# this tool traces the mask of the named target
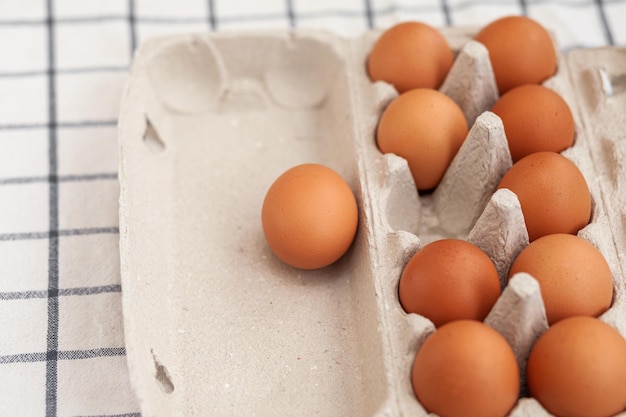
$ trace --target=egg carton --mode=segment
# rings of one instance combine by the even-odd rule
[[[485,47],[471,40],[474,28],[442,29],[457,57],[441,89],[460,105],[472,129],[436,191],[419,197],[405,159],[378,151],[374,133],[382,110],[398,94],[389,84],[369,81],[365,69],[366,56],[381,32],[370,32],[351,40],[320,31],[284,31],[180,35],[150,40],[139,48],[122,101],[119,129],[120,149],[120,240],[125,340],[132,384],[140,401],[143,416],[421,416],[428,415],[411,390],[410,371],[415,354],[434,327],[425,317],[404,312],[398,300],[398,284],[404,265],[421,246],[442,237],[469,239],[489,254],[499,270],[503,292],[485,321],[510,342],[522,371],[531,345],[548,326],[537,282],[527,274],[507,284],[507,269],[528,240],[518,200],[509,190],[493,191],[511,163],[500,118],[487,111],[499,97]],[[593,198],[592,222],[578,234],[593,243],[604,255],[613,273],[615,291],[612,308],[600,317],[626,336],[626,129],[626,50],[608,48],[572,51],[560,56],[557,74],[545,82],[568,102],[576,122],[575,145],[562,153],[576,163],[587,180]],[[286,169],[304,162],[323,163],[343,175],[358,198],[360,220],[356,240],[347,254],[332,266],[312,271],[294,269],[274,257],[264,239],[260,218],[262,202],[269,185]],[[535,399],[522,397],[509,416],[549,415]]]

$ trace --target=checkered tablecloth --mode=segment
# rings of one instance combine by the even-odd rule
[[[123,334],[118,245],[117,117],[120,97],[134,50],[146,38],[167,33],[270,28],[321,28],[352,37],[372,28],[383,28],[402,20],[420,20],[436,26],[455,25],[481,25],[506,14],[528,14],[553,31],[562,49],[608,45],[626,46],[626,0],[488,1],[460,0],[23,0],[0,0],[0,416],[140,416],[140,409],[128,380]]]

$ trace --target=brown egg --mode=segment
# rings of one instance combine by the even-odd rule
[[[307,269],[317,269],[331,264],[341,257],[349,248],[356,234],[358,219],[358,210],[355,198],[349,186],[339,174],[327,167],[317,164],[304,164],[289,169],[274,182],[266,194],[262,209],[262,222],[264,234],[271,249],[282,261],[298,268]]]
[[[417,22],[404,22],[387,29],[376,42],[370,54],[367,62],[368,72],[372,81],[385,81],[392,84],[396,89],[400,93],[416,88],[428,88],[437,89],[443,82],[453,63],[453,52],[442,34],[434,28],[426,24]]]
[[[518,197],[525,220],[530,242],[548,234],[561,233],[575,234],[589,223],[591,214],[591,196],[585,179],[575,164],[565,157],[557,153],[551,152],[537,152],[524,157],[512,166],[503,177],[498,185],[498,189],[506,188],[514,192]]]
[[[491,110],[501,118],[503,123],[511,155],[514,162],[534,152],[545,151],[560,152],[571,146],[574,142],[575,128],[573,116],[566,102],[555,91],[539,85],[523,85],[510,90],[497,101]]]
[[[443,417],[505,417],[517,401],[519,390],[519,371],[514,353],[504,338],[496,331],[482,323],[476,321],[462,320],[446,324],[429,336],[417,354],[412,369],[412,385],[417,398],[427,411]]]
[[[416,186],[419,190],[429,190],[435,188],[441,180],[450,163],[466,138],[468,131],[467,122],[459,106],[449,97],[435,90],[425,89],[415,89],[400,95],[386,108],[381,117],[377,130],[377,144],[382,153],[393,153],[406,159],[414,179]]]
[[[532,19],[521,16],[509,16],[497,20],[486,26],[475,36],[475,40],[479,41],[488,49],[497,84],[501,95],[514,87],[526,84],[540,84],[556,72],[557,64],[556,52],[551,37],[544,27]]]
[[[509,273],[510,277],[519,272],[525,272],[530,274],[539,281],[548,321],[551,324],[568,317],[577,316],[598,316],[606,311],[611,305],[613,294],[613,284],[612,275],[608,264],[600,251],[587,241],[579,237],[568,234],[552,234],[540,238],[529,244],[518,256],[513,263]]]
[[[468,319],[483,320],[492,308],[500,294],[500,285],[497,271],[492,261],[480,248],[466,241],[454,239],[444,239],[430,243],[415,253],[405,267],[401,276],[399,286],[399,301],[406,312],[419,314],[429,319],[438,327],[453,320]]]
[[[552,414],[558,417],[607,417],[614,416],[626,409],[626,341],[615,329],[598,319],[587,317],[573,317],[561,321],[550,327],[537,341],[531,351],[527,366],[527,380],[530,393],[536,399]]]

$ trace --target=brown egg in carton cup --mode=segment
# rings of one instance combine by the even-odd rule
[[[520,372],[520,397],[508,416],[551,415],[526,391],[525,370],[531,348],[548,325],[539,284],[531,275],[522,272],[508,282],[509,268],[530,241],[519,201],[514,192],[496,187],[512,163],[501,119],[489,111],[499,96],[486,47],[472,39],[476,29],[453,28],[442,31],[455,53],[454,63],[440,90],[461,106],[470,131],[437,188],[430,193],[418,193],[406,159],[379,151],[374,135],[382,112],[398,94],[390,84],[370,81],[364,65],[380,31],[349,40],[318,31],[258,32],[183,35],[149,40],[138,50],[122,102],[119,126],[120,154],[120,241],[125,339],[131,379],[144,416],[238,415],[427,416],[413,390],[410,373],[416,354],[436,328],[428,318],[404,311],[398,297],[399,280],[409,259],[426,244],[445,238],[465,239],[482,249],[494,263],[503,290],[484,322],[503,336],[513,350]],[[608,262],[613,280],[613,304],[600,318],[626,336],[626,164],[626,97],[624,89],[625,50],[614,48],[572,51],[559,56],[557,73],[543,84],[563,96],[573,113],[576,130],[574,145],[561,153],[581,170],[592,196],[592,221],[577,234],[597,248]],[[282,172],[301,163],[322,163],[343,176],[356,197],[359,218],[355,241],[345,255],[328,267],[303,271],[285,264],[273,254],[265,240],[261,224],[261,209],[267,189]]]

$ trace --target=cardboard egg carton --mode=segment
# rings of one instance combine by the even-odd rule
[[[383,155],[375,145],[375,129],[382,110],[397,94],[389,84],[370,82],[365,71],[365,60],[379,32],[372,32],[351,40],[316,31],[201,34],[152,39],[139,48],[122,102],[120,121],[120,235],[125,335],[130,375],[144,416],[406,416],[427,415],[410,388],[410,369],[416,352],[434,327],[427,318],[403,312],[396,291],[405,262],[424,244],[443,237],[465,238],[485,250],[496,264],[504,291],[485,322],[503,334],[513,347],[522,371],[531,345],[547,326],[538,284],[529,274],[507,284],[508,267],[528,240],[518,200],[509,190],[493,191],[511,163],[500,118],[487,111],[499,96],[485,47],[471,40],[472,29],[455,28],[443,31],[458,56],[441,90],[458,101],[472,129],[435,193],[419,197],[405,160],[392,154]],[[607,49],[572,51],[560,57],[558,73],[545,84],[561,94],[573,110],[577,132],[574,146],[562,153],[578,165],[590,186],[593,202],[592,222],[579,233],[602,251],[614,275],[615,293],[612,308],[601,317],[626,336],[626,137],[625,50]],[[320,162],[339,172],[352,187],[359,205],[359,228],[352,249],[334,265],[315,271],[298,270],[282,263],[272,254],[263,237],[260,215],[263,198],[272,181],[288,168],[304,162]],[[510,416],[549,415],[534,398],[521,398]]]

